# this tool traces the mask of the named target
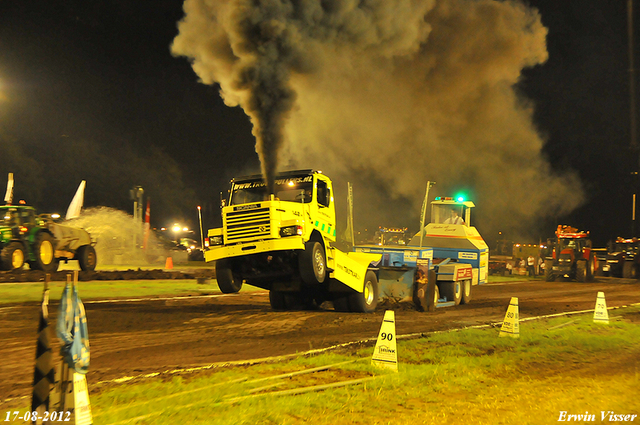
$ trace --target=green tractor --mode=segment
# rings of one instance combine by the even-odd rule
[[[0,269],[5,270],[19,270],[23,268],[24,264],[28,263],[31,269],[52,272],[57,271],[60,260],[67,261],[71,259],[78,259],[81,270],[88,271],[94,271],[98,260],[89,234],[84,230],[58,224],[46,216],[37,216],[34,207],[22,205],[6,205],[0,207]]]

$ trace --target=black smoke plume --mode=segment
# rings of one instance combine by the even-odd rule
[[[540,65],[547,61],[546,31],[538,11],[517,0],[186,0],[172,52],[190,58],[194,70],[204,84],[219,84],[221,95],[229,106],[241,106],[252,119],[264,175],[270,182],[280,160],[294,166],[321,169],[344,183],[352,180],[360,203],[365,203],[377,215],[366,220],[375,225],[409,225],[398,220],[416,220],[427,180],[436,181],[438,194],[451,195],[460,188],[471,194],[482,212],[482,225],[490,232],[532,225],[538,219],[568,213],[583,201],[581,182],[571,170],[556,174],[541,153],[544,141],[533,121],[533,104],[518,91],[523,69]]]

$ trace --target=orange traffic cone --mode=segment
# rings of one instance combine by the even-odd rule
[[[173,261],[171,256],[170,256],[166,258],[165,269],[171,270],[172,268],[173,270]]]

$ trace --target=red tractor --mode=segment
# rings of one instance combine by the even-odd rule
[[[556,231],[556,238],[549,241],[549,248],[552,249],[551,256],[545,258],[545,277],[546,281],[553,281],[558,277],[562,277],[576,280],[580,282],[592,281],[598,269],[598,261],[592,249],[592,244],[589,238],[589,232],[579,231],[575,228],[564,225],[559,225]]]

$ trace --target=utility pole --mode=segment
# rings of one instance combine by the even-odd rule
[[[636,233],[636,197],[639,187],[640,181],[639,177],[640,163],[640,157],[638,149],[637,140],[636,113],[635,90],[635,77],[634,56],[633,51],[634,47],[633,14],[633,0],[627,0],[628,30],[628,49],[629,71],[629,91],[630,113],[630,146],[632,151],[638,159],[638,163],[636,169],[632,173],[632,181],[633,193],[632,198],[631,237],[635,237]]]
[[[133,238],[133,243],[134,249],[137,248],[138,238],[138,228],[141,229],[140,222],[142,218],[142,204],[144,189],[140,186],[136,186],[130,190],[130,198],[134,201],[133,208],[134,231]]]

